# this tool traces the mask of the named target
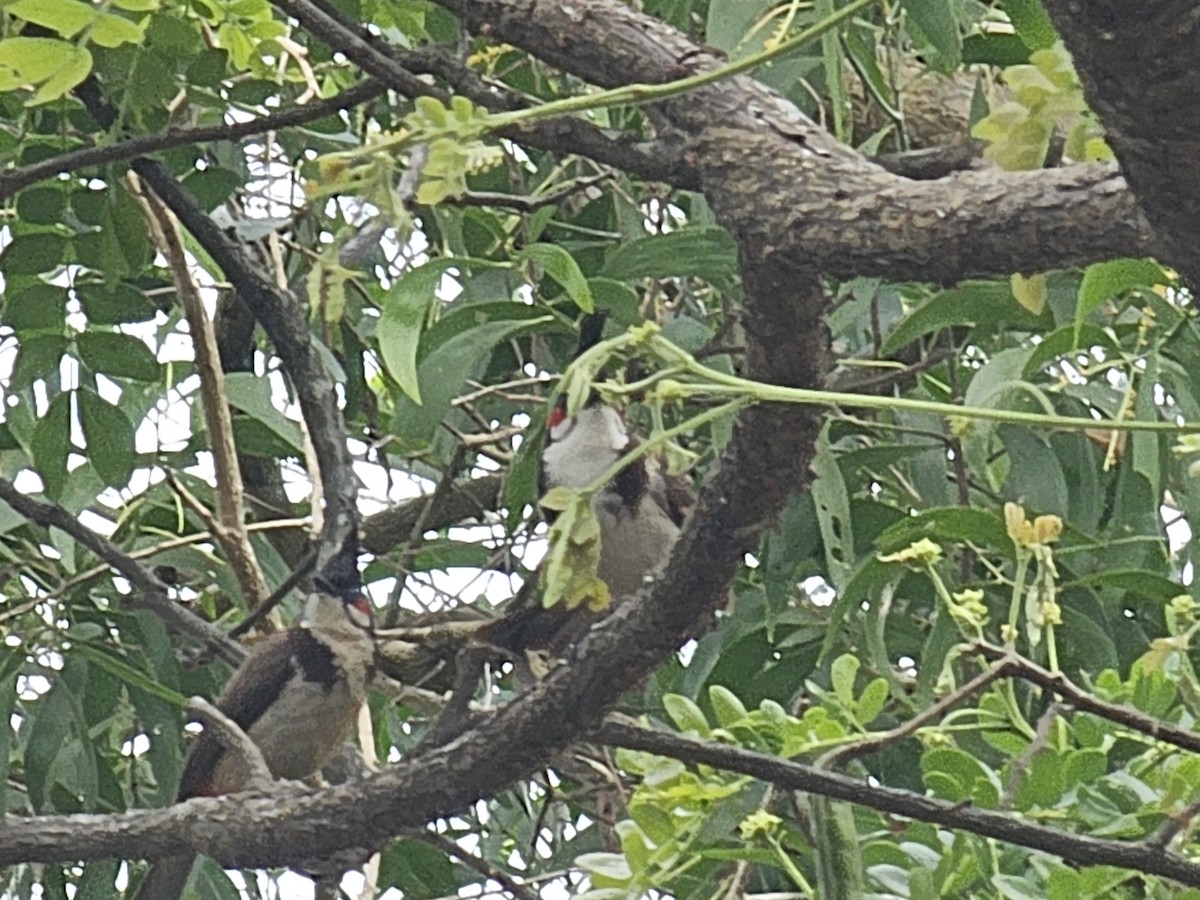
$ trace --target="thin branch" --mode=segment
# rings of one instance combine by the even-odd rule
[[[910,736],[930,722],[934,722],[959,703],[980,693],[993,682],[1004,676],[1003,667],[994,667],[983,672],[937,702],[891,730],[869,735],[860,740],[835,749],[823,755],[817,764],[823,767],[833,769],[847,761],[879,751],[894,743]]]
[[[214,520],[206,523],[216,536],[237,582],[247,609],[254,609],[269,592],[245,528],[244,492],[234,439],[224,373],[220,363],[215,334],[191,272],[175,218],[155,196],[143,192],[138,184],[134,191],[145,209],[154,243],[166,260],[183,307],[191,335],[194,362],[200,381],[199,396],[213,460],[217,516]],[[172,487],[179,491],[184,489],[172,475]]]
[[[200,723],[219,741],[235,762],[238,772],[246,776],[245,789],[261,790],[268,789],[274,780],[261,750],[241,727],[202,697],[194,696],[188,700],[187,713]]]
[[[512,93],[505,93],[448,55],[434,51],[405,51],[387,43],[356,23],[348,21],[326,5],[308,0],[271,0],[275,6],[301,23],[311,34],[343,54],[365,72],[407,97],[432,96],[447,104],[450,94],[418,77],[419,73],[433,74],[451,85],[455,92],[496,113],[527,107],[528,102]],[[578,154],[649,180],[666,182],[687,190],[700,186],[694,170],[675,145],[665,140],[642,141],[604,131],[579,117],[566,117],[555,120],[532,122],[499,130],[498,134],[515,141],[554,152]]]
[[[315,549],[309,548],[297,565],[283,582],[236,626],[228,632],[231,638],[239,638],[255,628],[283,601],[289,593],[309,575],[315,566],[317,555]]]
[[[181,548],[216,540],[210,531],[202,531],[169,539],[156,544],[131,551],[126,555],[132,560],[143,560]],[[287,529],[304,529],[309,521],[306,517],[305,518],[277,519],[247,524],[247,531],[258,532]],[[58,587],[60,592],[79,586],[108,571],[108,566],[102,565],[86,569]]]
[[[374,79],[368,79],[333,97],[284,109],[240,123],[186,127],[170,127],[160,133],[69,152],[22,167],[0,171],[0,202],[7,199],[23,188],[62,173],[75,173],[89,167],[128,160],[175,147],[213,141],[233,141],[262,134],[274,129],[303,125],[328,116],[343,109],[359,105],[383,94],[388,87]]]
[[[571,196],[612,178],[611,173],[605,172],[597,175],[578,179],[558,190],[541,196],[524,196],[493,192],[469,191],[456,198],[448,198],[446,204],[453,206],[470,206],[503,207],[525,213],[529,213],[548,206],[552,206]]]
[[[88,528],[64,508],[57,504],[33,498],[18,491],[10,481],[0,476],[0,499],[31,521],[44,527],[54,527],[71,536],[130,582],[135,594],[128,599],[155,612],[170,629],[196,640],[216,656],[236,667],[244,657],[244,650],[216,628],[169,599],[166,586],[149,571],[107,539]]]
[[[434,489],[427,497],[418,515],[411,528],[397,564],[397,570],[401,577],[407,576],[417,552],[422,543],[431,511],[437,504],[441,503],[454,484],[454,478],[463,461],[465,454],[465,447],[460,443],[455,446],[451,457]]]
[[[1080,688],[1060,673],[1052,672],[1032,662],[993,645],[977,643],[966,651],[998,663],[997,669],[1002,670],[1004,675],[1022,678],[1060,696],[1076,709],[1095,714],[1153,738],[1200,754],[1200,734],[1155,718],[1126,705],[1113,704],[1099,699]]]
[[[141,157],[132,163],[133,170],[153,191],[219,267],[268,335],[294,388],[299,407],[311,440],[319,470],[324,504],[324,523],[318,542],[318,568],[323,570],[335,559],[346,565],[356,551],[359,516],[357,505],[357,483],[335,385],[309,326],[306,311],[296,297],[273,284],[248,257],[243,245],[227,234],[163,164]],[[103,95],[96,79],[89,77],[74,90],[92,117],[106,129],[117,122],[117,112]]]
[[[1011,809],[1021,782],[1036,756],[1047,747],[1051,736],[1051,730],[1058,717],[1064,713],[1064,704],[1055,701],[1049,705],[1039,719],[1035,732],[1034,738],[1010,764],[1008,778],[1000,802],[1000,809]]]
[[[538,900],[539,895],[518,881],[505,870],[465,850],[442,835],[423,830],[412,833],[412,837],[458,860],[464,865],[483,877],[495,881],[519,900]]]
[[[644,727],[624,717],[610,716],[592,738],[605,744],[658,754],[690,763],[710,765],[723,770],[749,775],[785,789],[806,792],[856,804],[892,815],[958,829],[1057,856],[1066,861],[1082,865],[1110,865],[1168,878],[1193,886],[1200,886],[1200,866],[1172,853],[1137,842],[1123,842],[1060,831],[999,812],[950,803],[906,791],[862,781],[841,774],[752,751]]]

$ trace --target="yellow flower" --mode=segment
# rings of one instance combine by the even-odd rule
[[[739,828],[742,840],[747,841],[759,836],[769,837],[779,826],[782,822],[782,818],[759,809],[747,816],[740,824]]]
[[[920,567],[927,567],[935,565],[941,560],[942,554],[941,547],[928,538],[924,538],[895,553],[878,555],[877,559],[883,563],[893,562]]]
[[[981,631],[988,620],[988,611],[986,606],[983,602],[984,595],[983,591],[975,589],[966,589],[951,595],[954,602],[950,606],[950,612],[955,619],[977,631]]]
[[[1018,547],[1027,547],[1037,544],[1044,545],[1055,542],[1060,536],[1063,526],[1062,519],[1055,515],[1038,516],[1033,522],[1029,522],[1023,507],[1008,501],[1004,507],[1004,515],[1007,533]]]

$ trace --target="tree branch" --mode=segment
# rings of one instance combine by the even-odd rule
[[[324,524],[318,542],[318,570],[345,552],[358,537],[357,485],[335,386],[308,325],[306,313],[294,297],[279,289],[248,259],[241,244],[225,233],[162,163],[140,157],[131,166],[219,266],[269,336],[293,385],[302,415],[310,435],[321,476],[322,495],[325,501]],[[88,78],[75,90],[90,114],[102,127],[113,127],[117,114],[101,93],[95,78]]]
[[[216,628],[169,599],[166,587],[150,572],[104,537],[91,530],[60,505],[31,497],[18,491],[10,481],[0,477],[0,499],[29,520],[44,527],[55,527],[72,537],[130,582],[134,592],[129,601],[142,605],[156,613],[171,630],[194,639],[214,655],[235,666],[245,657],[244,650]]]
[[[0,201],[6,200],[24,188],[63,173],[73,173],[89,167],[128,160],[175,147],[213,141],[233,141],[266,133],[271,130],[307,124],[328,116],[338,111],[364,103],[383,94],[388,88],[376,80],[367,79],[334,97],[284,109],[243,122],[228,124],[168,128],[161,133],[68,152],[21,167],[0,171]]]
[[[188,322],[196,368],[200,381],[201,406],[213,461],[217,515],[205,523],[215,535],[240,588],[246,608],[252,610],[268,595],[268,589],[245,528],[244,495],[223,371],[221,367],[214,331],[190,271],[175,219],[157,198],[142,192],[139,187],[137,193],[144,206],[152,235],[170,270]],[[187,490],[169,475],[176,492]]]
[[[1061,697],[1077,710],[1089,712],[1144,734],[1156,740],[1167,742],[1195,753],[1200,753],[1200,734],[1143,713],[1130,706],[1108,703],[1084,691],[1060,673],[1052,672],[1025,658],[993,645],[977,643],[967,651],[997,663],[996,670],[1009,677],[1017,677],[1039,686]]]
[[[361,69],[407,97],[432,96],[447,104],[449,93],[416,77],[419,72],[434,74],[453,86],[456,92],[493,111],[508,111],[530,105],[512,94],[503,94],[454,59],[434,51],[405,51],[391,45],[352,22],[344,20],[325,5],[307,0],[273,0],[274,4],[331,47],[337,49]],[[681,188],[695,188],[694,170],[684,158],[678,145],[666,140],[642,142],[598,129],[581,118],[570,117],[551,121],[528,123],[499,131],[499,135],[527,145],[559,153],[574,153],[650,180],[667,182]]]
[[[1153,255],[1159,247],[1131,192],[1113,166],[1076,166],[1064,170],[1006,173],[992,169],[957,173],[938,180],[916,182],[889,173],[843,145],[778,94],[745,75],[654,104],[653,109],[682,135],[682,157],[695,169],[699,190],[725,189],[757,214],[757,238],[801,265],[837,277],[880,276],[895,280],[953,283],[967,278],[1078,265],[1119,256]],[[616,0],[579,0],[566,5],[548,0],[434,0],[455,13],[471,29],[522,48],[546,62],[603,87],[668,81],[683,58],[697,71],[715,67],[720,62],[670,26]]]
[[[592,738],[600,743],[658,754],[686,762],[709,765],[728,771],[750,775],[783,788],[815,794],[874,809],[884,813],[958,829],[1044,852],[1081,865],[1110,865],[1174,879],[1186,885],[1200,886],[1200,866],[1176,855],[1140,842],[1121,842],[1060,831],[994,811],[953,804],[901,790],[890,788],[749,750],[643,727],[623,717],[610,717]]]

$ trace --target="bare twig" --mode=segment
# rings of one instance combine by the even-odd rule
[[[239,772],[246,776],[245,789],[262,790],[270,787],[274,780],[260,748],[249,737],[244,730],[217,708],[202,697],[194,696],[188,700],[187,713],[205,726],[222,745],[234,760]]]
[[[184,309],[191,335],[195,365],[200,379],[200,399],[214,467],[217,518],[206,523],[220,544],[241,591],[247,609],[255,608],[269,592],[245,528],[244,492],[234,439],[224,377],[214,331],[191,273],[175,219],[157,198],[138,190],[155,243],[166,259]],[[170,475],[173,488],[180,492],[184,488]],[[196,500],[193,506],[205,508]]]
[[[316,561],[316,550],[309,548],[297,565],[283,582],[236,626],[229,633],[230,637],[239,638],[253,629],[275,609],[286,597],[314,568]]]
[[[168,128],[160,133],[73,151],[17,168],[0,171],[0,200],[7,199],[23,188],[65,172],[77,172],[88,167],[127,160],[175,147],[212,141],[232,141],[261,134],[274,129],[306,124],[344,109],[364,103],[384,93],[388,88],[377,80],[367,79],[337,95],[327,99],[290,107],[242,123]]]
[[[60,505],[23,495],[9,480],[0,477],[0,498],[32,522],[45,527],[55,527],[72,537],[128,580],[135,591],[130,602],[139,603],[159,615],[170,629],[195,639],[216,656],[233,665],[238,665],[245,656],[244,650],[216,628],[169,599],[166,586],[149,571],[105,538],[88,528]]]
[[[443,836],[424,830],[411,832],[412,837],[458,860],[464,865],[485,878],[495,881],[519,900],[538,900],[538,893],[519,882],[509,873],[487,861],[470,853]]]
[[[128,557],[132,560],[143,560],[181,548],[215,540],[214,536],[209,530],[169,539],[153,545],[128,552]],[[277,519],[247,524],[247,530],[253,532],[287,529],[302,529],[309,523],[308,518],[294,518],[292,519]],[[101,565],[87,569],[62,584],[59,589],[63,591],[76,587],[108,571],[109,567]]]
[[[541,196],[523,196],[492,192],[467,192],[460,197],[450,198],[446,201],[449,206],[471,206],[504,207],[524,213],[533,212],[544,207],[555,205],[567,198],[611,178],[611,174],[606,172],[593,176],[580,178],[557,190]]]
[[[1161,850],[1165,850],[1175,837],[1183,831],[1191,826],[1200,815],[1200,795],[1178,813],[1169,814],[1159,828],[1145,839],[1145,844],[1150,847]]]
[[[876,752],[911,735],[929,723],[937,720],[959,703],[978,694],[1005,674],[1003,667],[995,667],[982,672],[956,690],[895,728],[888,731],[869,735],[860,740],[834,749],[823,755],[817,764],[832,770],[846,761]]]
[[[1077,710],[1092,713],[1151,737],[1200,754],[1200,733],[1189,731],[1174,724],[1154,718],[1129,706],[1108,703],[1083,690],[1060,673],[1052,672],[1029,660],[1011,653],[1000,647],[978,642],[966,651],[1000,664],[996,667],[1006,675],[1021,678],[1056,694]]]
[[[1037,754],[1047,747],[1052,728],[1059,715],[1064,712],[1064,705],[1058,702],[1050,704],[1039,719],[1035,732],[1034,738],[1024,750],[1013,760],[1009,770],[1009,775],[1000,802],[1000,809],[1011,809],[1021,782]]]

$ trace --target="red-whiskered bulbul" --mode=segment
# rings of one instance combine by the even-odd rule
[[[273,778],[299,780],[314,774],[341,749],[355,723],[372,674],[374,658],[371,607],[363,592],[356,589],[337,595],[321,592],[309,596],[300,624],[262,640],[229,680],[215,705],[257,745]],[[217,735],[204,731],[187,753],[176,798],[177,802],[200,796],[216,796],[246,788],[248,776]],[[140,884],[134,900],[177,900],[185,889],[196,855],[188,853],[155,861]]]
[[[667,474],[662,458],[648,453],[631,462],[593,496],[592,505],[600,530],[600,557],[597,576],[606,583],[614,600],[639,592],[666,566],[694,496],[688,478]],[[595,393],[583,409],[568,418],[566,396],[561,394],[547,418],[539,481],[542,494],[557,486],[575,490],[588,488],[620,458],[639,446],[619,411],[602,403]],[[515,650],[547,648],[559,652],[595,620],[583,611],[536,608],[516,609],[476,633],[483,642]],[[582,325],[576,357],[600,341],[604,319],[600,316],[587,316]]]

